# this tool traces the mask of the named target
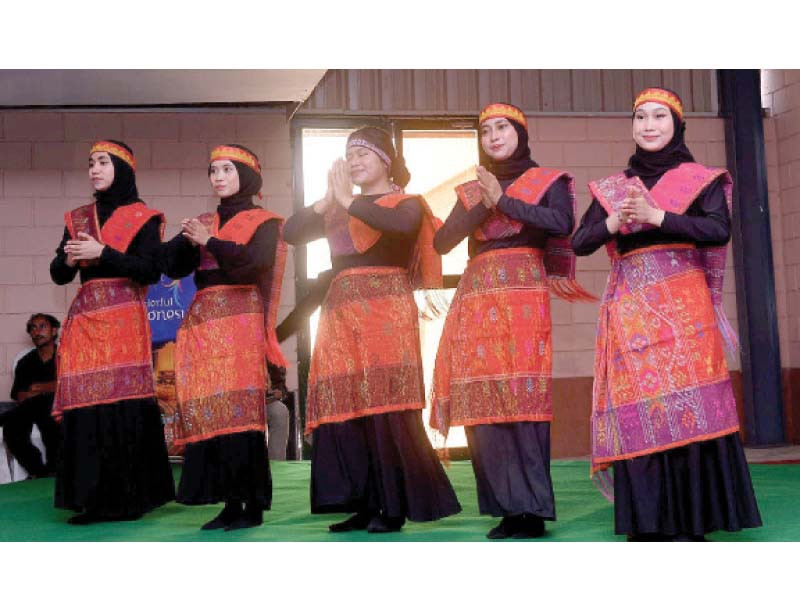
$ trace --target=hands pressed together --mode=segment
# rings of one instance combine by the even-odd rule
[[[328,173],[328,186],[325,195],[314,204],[314,210],[319,214],[324,214],[335,201],[342,206],[346,211],[353,202],[353,184],[346,161],[340,158],[335,161]]]
[[[79,261],[99,258],[105,246],[97,241],[93,236],[83,232],[79,232],[76,239],[71,239],[66,242],[64,250],[67,256],[66,260],[67,266],[74,267]]]
[[[619,211],[611,214],[606,220],[607,227],[610,233],[615,234],[623,224],[630,224],[634,223],[647,224],[660,227],[663,221],[665,215],[665,211],[652,206],[648,203],[638,190],[632,187],[628,189],[626,198],[619,207]]]
[[[210,238],[211,237],[211,233],[208,228],[196,218],[192,218],[190,219],[183,219],[181,222],[181,232],[194,246],[205,246]]]

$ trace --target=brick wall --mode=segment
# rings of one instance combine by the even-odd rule
[[[800,70],[762,70],[762,101],[764,106],[770,109],[770,117],[764,120],[767,148],[769,199],[774,255],[782,365],[791,368],[800,368]]]
[[[137,160],[137,185],[143,200],[167,214],[166,238],[176,235],[180,219],[212,209],[216,203],[207,180],[206,167],[210,148],[222,142],[238,142],[255,150],[264,168],[263,206],[286,217],[292,210],[290,127],[282,110],[222,112],[90,112],[2,111],[0,120],[0,399],[6,399],[12,382],[11,362],[20,350],[31,347],[23,325],[31,312],[50,312],[62,320],[78,285],[55,286],[49,278],[49,264],[63,232],[63,212],[92,200],[87,167],[90,142],[100,137],[120,139],[132,146]],[[279,319],[294,305],[294,267],[290,257],[285,277]],[[291,339],[283,346],[290,363],[296,363],[295,340]],[[289,372],[290,387],[296,387],[296,370]]]

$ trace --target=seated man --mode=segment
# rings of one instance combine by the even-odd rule
[[[16,365],[11,395],[17,406],[0,415],[0,423],[7,448],[33,479],[54,473],[60,440],[59,427],[51,415],[56,383],[55,344],[60,323],[53,315],[39,313],[31,316],[27,323],[27,329],[35,348],[21,358]],[[42,459],[41,453],[31,442],[31,433],[34,423],[39,428],[47,455],[47,465]]]
[[[286,372],[284,368],[267,361],[267,369],[269,374],[270,388],[266,395],[266,412],[268,432],[267,440],[269,460],[286,460],[289,429],[289,410],[283,401],[287,396],[286,382]]]

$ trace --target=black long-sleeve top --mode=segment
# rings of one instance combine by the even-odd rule
[[[522,223],[523,227],[519,234],[506,238],[481,242],[471,234],[491,215],[491,210],[480,203],[468,211],[458,199],[452,211],[434,237],[434,247],[439,254],[447,254],[465,237],[469,235],[468,250],[470,258],[490,250],[521,247],[544,248],[549,236],[566,236],[572,231],[574,220],[572,201],[567,180],[562,177],[551,186],[537,205],[531,205],[506,195],[505,191],[515,180],[499,180],[503,193],[497,205],[498,210],[510,218]]]
[[[124,253],[116,250],[106,245],[99,258],[99,262],[86,267],[70,267],[66,262],[65,243],[71,239],[68,229],[65,227],[61,242],[50,265],[50,272],[53,282],[59,285],[69,284],[80,270],[80,283],[101,278],[128,278],[142,285],[155,284],[160,278],[160,272],[157,262],[157,254],[161,243],[160,226],[160,217],[154,216],[148,220],[135,236]],[[114,211],[98,203],[98,217],[101,227]]]
[[[32,384],[41,383],[48,383],[56,381],[56,375],[55,352],[51,359],[47,361],[42,360],[37,350],[33,349],[19,360],[14,371],[14,378],[10,395],[12,399],[17,400],[19,392],[28,391]]]
[[[239,244],[214,237],[210,237],[205,247],[214,257],[219,265],[219,269],[201,270],[195,272],[195,286],[199,290],[216,285],[258,284],[265,273],[274,265],[279,235],[279,221],[272,219],[261,224],[247,244]],[[201,261],[201,249],[193,244],[181,232],[162,245],[159,254],[159,264],[166,275],[175,279],[187,276],[197,269]]]
[[[353,201],[348,210],[349,214],[383,233],[379,241],[363,254],[349,254],[332,257],[333,272],[338,272],[347,268],[371,266],[386,266],[407,267],[416,241],[416,237],[423,217],[423,210],[416,196],[400,202],[395,208],[384,207],[374,203],[385,194],[376,195],[359,195]],[[326,236],[324,216],[315,212],[312,205],[298,212],[288,219],[284,227],[283,234],[286,242],[293,245],[304,244]]]
[[[605,222],[608,215],[600,203],[595,198],[581,220],[580,226],[572,238],[572,247],[576,254],[581,256],[591,254],[615,237],[618,251],[621,256],[639,248],[662,244],[694,242],[699,246],[720,245],[727,243],[730,237],[730,214],[725,196],[722,178],[718,178],[701,193],[683,215],[666,211],[661,227],[626,235],[610,234]],[[656,184],[660,176],[641,179],[649,191]]]

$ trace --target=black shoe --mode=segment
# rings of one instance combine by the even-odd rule
[[[517,531],[517,525],[518,517],[507,516],[502,518],[501,522],[487,533],[486,537],[489,539],[503,539],[513,536]]]
[[[75,515],[67,520],[68,523],[74,525],[85,525],[101,521],[102,520],[99,516],[94,513],[90,512],[85,512]]]
[[[105,520],[122,521],[133,521],[141,519],[144,513],[140,512],[135,513],[127,514],[112,518]]]
[[[676,542],[706,542],[710,541],[703,535],[680,534],[673,537],[671,541]]]
[[[524,513],[518,519],[516,523],[516,531],[512,534],[512,538],[519,539],[538,538],[544,536],[545,530],[544,519],[530,513]]]
[[[329,527],[329,531],[333,533],[344,532],[359,530],[365,530],[371,521],[373,514],[360,512],[353,515],[344,521],[332,524]]]
[[[367,527],[367,531],[370,533],[387,533],[400,531],[405,522],[405,517],[389,517],[381,515],[375,515],[370,521]]]
[[[259,526],[263,524],[263,509],[246,503],[243,513],[231,523],[225,527],[226,531],[255,527]]]
[[[202,526],[200,530],[212,530],[226,528],[239,518],[243,514],[242,507],[240,502],[228,502],[216,517]]]
[[[637,534],[627,534],[627,542],[658,542],[673,541],[673,537],[658,533],[641,533]]]

